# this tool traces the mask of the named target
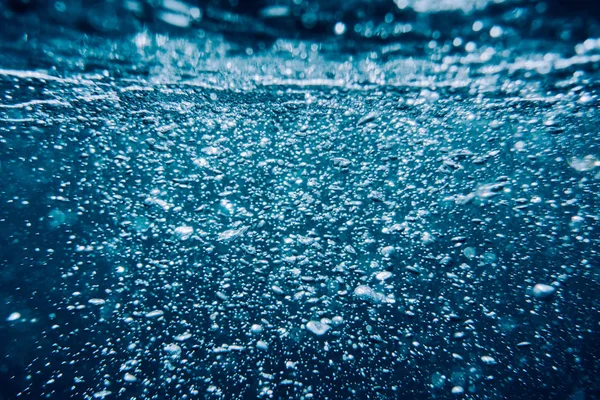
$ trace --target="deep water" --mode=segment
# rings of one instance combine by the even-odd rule
[[[596,8],[577,1],[570,8],[557,3],[464,1],[432,2],[270,3],[94,2],[4,2],[0,43],[0,375],[0,399],[258,399],[600,399],[600,116],[599,107],[600,35]]]

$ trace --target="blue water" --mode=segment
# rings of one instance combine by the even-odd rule
[[[465,1],[436,2],[274,3],[90,2],[4,2],[0,68],[0,330],[0,399],[213,399],[600,399],[600,256],[600,154],[598,81],[600,66],[600,31],[595,8],[579,1],[568,7],[553,3]]]

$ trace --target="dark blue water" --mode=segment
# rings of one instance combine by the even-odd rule
[[[567,6],[548,2],[457,2],[255,3],[33,2],[14,1],[3,4],[0,71],[0,369],[0,399],[199,399],[430,399],[600,399],[600,223],[600,154],[598,82],[600,65],[600,32],[595,8],[580,1]]]

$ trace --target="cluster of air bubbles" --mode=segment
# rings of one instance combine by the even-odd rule
[[[548,17],[552,6],[520,5],[510,1],[460,1],[398,0],[381,9],[370,3],[266,2],[250,12],[235,2],[132,1],[86,10],[71,1],[53,3],[51,16],[84,13],[74,28],[44,25],[44,35],[8,29],[11,40],[0,40],[7,55],[0,65],[0,254],[3,304],[0,308],[3,358],[0,379],[7,367],[21,397],[42,398],[300,398],[583,398],[578,389],[593,380],[597,362],[600,162],[598,87],[599,40],[579,26]],[[8,10],[2,18],[31,22],[35,15]],[[80,41],[64,39],[81,27],[87,31]],[[558,33],[543,40],[535,36],[558,26]],[[106,35],[113,27],[123,35]]]

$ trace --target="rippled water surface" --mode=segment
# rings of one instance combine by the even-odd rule
[[[235,3],[162,1],[3,2],[0,44],[0,378],[0,399],[255,399],[600,399],[600,133],[599,128],[600,28],[597,10],[581,1],[570,5],[521,1],[278,2]]]

